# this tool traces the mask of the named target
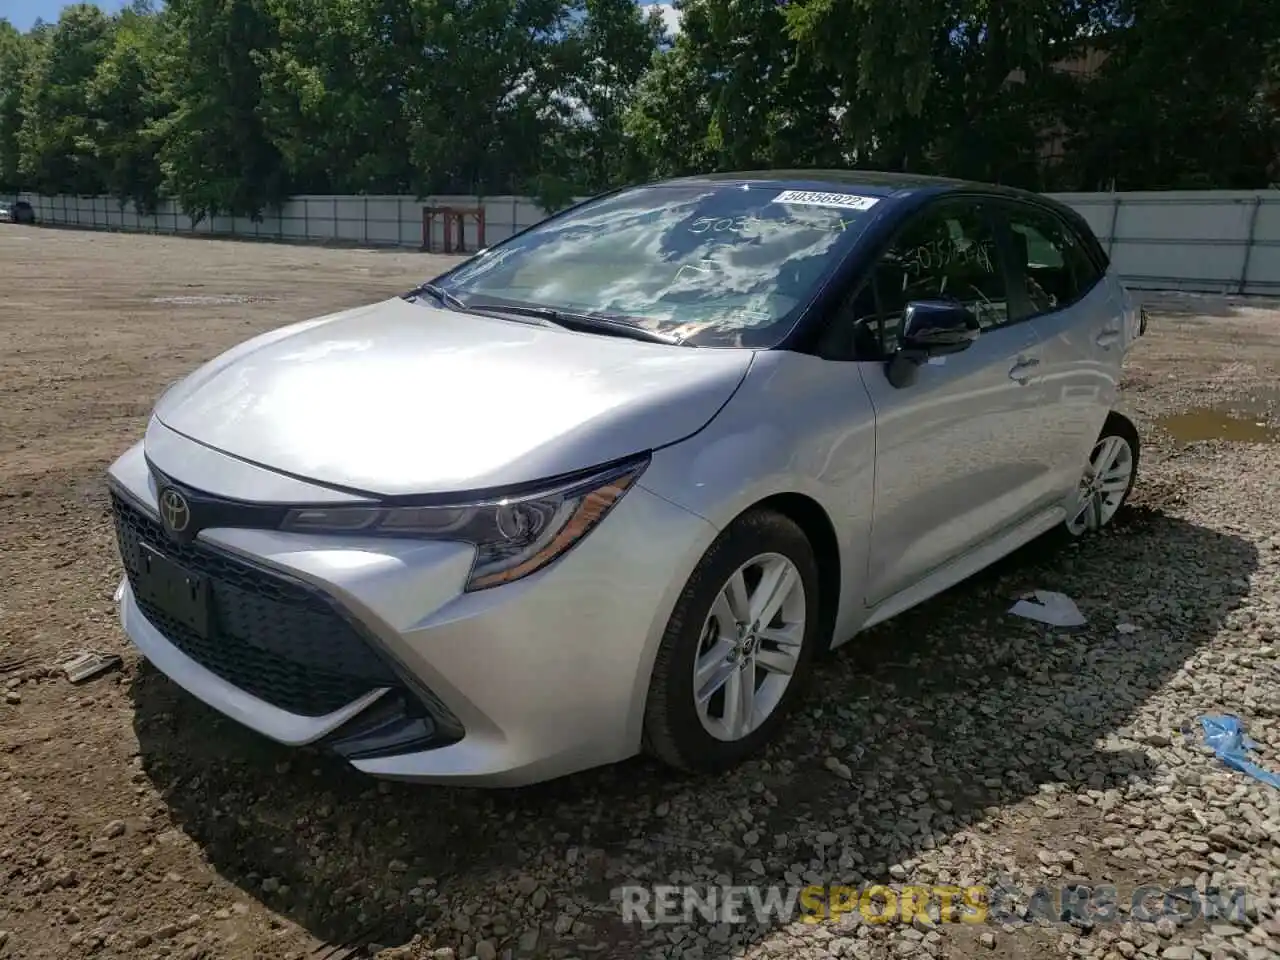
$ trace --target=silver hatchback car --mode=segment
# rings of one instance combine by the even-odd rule
[[[234,347],[170,388],[159,401],[142,440],[109,468],[112,507],[126,576],[117,593],[124,629],[153,665],[210,706],[282,744],[327,746],[370,775],[431,782],[516,786],[649,752],[678,768],[710,772],[743,760],[777,734],[821,652],[934,595],[1044,532],[1078,536],[1110,522],[1131,491],[1140,453],[1134,424],[1113,410],[1123,358],[1145,324],[1086,223],[1068,208],[1039,196],[978,184],[859,171],[721,174],[623,189],[567,209],[398,298],[281,328]]]

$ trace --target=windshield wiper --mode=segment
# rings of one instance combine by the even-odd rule
[[[403,295],[403,299],[410,299],[418,296],[425,295],[432,297],[443,305],[455,310],[463,311],[467,310],[467,306],[456,296],[448,292],[438,285],[433,283],[425,283]]]
[[[696,345],[678,336],[648,329],[620,320],[596,314],[578,313],[547,307],[520,305],[470,303],[466,308],[474,312],[504,313],[538,319],[569,329],[575,328],[634,339],[640,341],[692,347]]]
[[[494,310],[483,305],[479,307],[471,306],[438,285],[433,283],[426,283],[403,295],[404,299],[411,300],[424,295],[430,296],[445,306],[456,311],[468,313],[475,315],[492,315]],[[529,318],[514,321],[531,325],[550,325],[548,321],[539,317],[529,316]],[[534,319],[537,323],[533,324]]]

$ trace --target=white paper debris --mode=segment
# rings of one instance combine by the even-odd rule
[[[1035,590],[1034,595],[1035,600],[1021,599],[1010,608],[1009,613],[1057,627],[1076,627],[1084,625],[1088,622],[1072,599],[1061,593],[1044,590]]]

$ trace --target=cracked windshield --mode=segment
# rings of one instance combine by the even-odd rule
[[[790,329],[798,313],[859,236],[878,198],[850,194],[782,190],[776,184],[708,186],[701,185],[636,188],[569,212],[476,259],[445,280],[443,286],[466,303],[536,305],[615,318],[702,346],[764,348],[778,343]]]

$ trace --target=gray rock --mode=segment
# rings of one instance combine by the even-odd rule
[[[535,928],[521,932],[517,942],[517,949],[520,954],[525,955],[532,955],[537,952],[540,934],[539,930]]]

